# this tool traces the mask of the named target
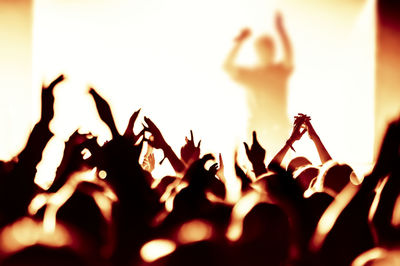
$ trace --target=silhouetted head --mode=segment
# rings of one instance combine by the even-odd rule
[[[275,56],[275,46],[273,40],[270,36],[265,35],[258,38],[255,43],[255,48],[261,64],[266,65],[272,64],[274,60]]]
[[[0,177],[1,177],[8,174],[12,171],[16,164],[16,161],[12,160],[13,161],[4,162],[6,161],[0,161]]]
[[[293,173],[293,172],[301,167],[307,166],[308,165],[312,165],[312,164],[307,158],[303,157],[297,157],[293,159],[292,159],[288,165],[287,167],[287,171],[291,173]]]
[[[345,164],[335,164],[327,170],[323,176],[322,179],[323,188],[328,192],[333,192],[334,194],[338,194],[350,181],[350,177],[353,170],[349,165]]]
[[[317,177],[319,173],[319,169],[315,167],[307,167],[299,173],[295,179],[297,183],[301,188],[304,191],[306,191],[309,187],[312,180]]]

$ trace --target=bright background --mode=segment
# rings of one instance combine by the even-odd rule
[[[26,46],[32,51],[25,56],[18,54],[14,43],[25,44],[18,37],[15,41],[8,39],[9,33],[0,33],[7,41],[4,46],[11,52],[0,54],[7,59],[0,62],[1,72],[4,76],[0,78],[1,92],[0,121],[3,127],[0,133],[0,159],[11,159],[24,145],[30,129],[39,118],[40,88],[43,80],[46,84],[63,72],[68,79],[56,88],[56,116],[50,128],[56,135],[49,143],[37,177],[37,183],[44,185],[50,180],[61,155],[64,140],[77,128],[92,132],[105,141],[111,135],[98,117],[93,102],[87,93],[88,85],[92,85],[109,101],[119,129],[122,134],[132,112],[142,107],[142,114],[151,118],[163,133],[165,138],[177,153],[184,142],[184,138],[193,128],[195,140],[202,139],[202,152],[222,153],[227,166],[232,166],[234,150],[239,146],[239,160],[244,163],[242,141],[249,141],[246,129],[247,111],[245,93],[241,87],[230,80],[220,67],[233,44],[232,40],[242,27],[251,27],[254,37],[267,33],[277,39],[273,22],[276,10],[281,12],[294,49],[295,70],[290,80],[288,116],[292,117],[299,112],[311,114],[314,126],[334,159],[347,162],[362,173],[371,164],[373,151],[375,27],[374,0],[271,0],[206,0],[200,1],[166,0],[35,0],[32,4],[32,17],[1,17],[1,21],[25,21],[24,25],[16,23],[11,29],[4,24],[0,29],[8,29],[17,36],[29,36]],[[305,138],[295,146],[298,155],[305,155],[318,163],[317,153],[309,140]],[[253,38],[243,48],[238,62],[250,65],[255,62]],[[31,64],[31,73],[10,67],[15,58]],[[160,176],[172,171],[165,162],[156,175]],[[26,84],[16,86],[15,80],[26,80]],[[26,33],[26,25],[32,25],[32,34]],[[3,6],[11,5],[14,11],[17,5],[2,1]],[[228,176],[233,170],[227,167]],[[159,161],[163,154],[156,154]],[[137,132],[142,128],[138,122]],[[267,152],[269,159],[274,155]],[[283,144],[288,136],[283,136]]]

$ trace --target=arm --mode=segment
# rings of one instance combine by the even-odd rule
[[[306,120],[305,123],[308,132],[311,139],[314,143],[317,149],[320,159],[322,163],[326,163],[327,161],[332,160],[331,156],[330,155],[323,144],[318,135],[314,129],[310,122],[310,120]]]
[[[235,64],[235,61],[241,47],[243,43],[243,41],[249,37],[251,33],[249,29],[243,29],[239,35],[234,39],[235,43],[232,49],[229,53],[224,63],[223,67],[226,72],[231,76],[233,77],[237,76],[237,73],[239,69]]]
[[[167,143],[164,139],[160,131],[156,126],[149,118],[145,117],[144,116],[144,120],[147,125],[147,126],[143,125],[145,126],[144,130],[151,133],[153,138],[154,139],[145,139],[151,146],[157,149],[162,149],[166,158],[169,160],[174,169],[176,173],[183,173],[185,169],[185,166],[181,161],[176,155],[172,149]]]
[[[143,130],[137,135],[135,135],[133,129],[141,108],[140,109],[133,113],[130,119],[124,134],[123,136],[128,139],[132,141],[134,145],[138,141],[143,134],[144,132],[144,130]]]
[[[298,140],[302,137],[306,130],[307,129],[303,129],[303,131],[301,131],[302,126],[305,118],[303,117],[298,117],[300,118],[296,118],[291,136],[290,137],[286,142],[282,149],[277,153],[268,166],[268,169],[274,169],[274,166],[278,165],[281,166],[283,160],[289,149],[293,147],[291,146]]]
[[[30,135],[27,143],[25,147],[18,156],[18,165],[27,170],[33,168],[35,168],[31,170],[36,174],[36,166],[40,161],[42,157],[42,153],[47,143],[53,135],[49,128],[49,124],[54,116],[54,98],[53,91],[56,85],[64,80],[64,76],[62,74],[56,79],[47,87],[43,86],[42,89],[41,101],[42,105],[41,110],[41,117],[39,122],[35,126]]]
[[[190,132],[191,137],[189,140],[186,136],[185,138],[186,144],[182,147],[180,152],[182,161],[188,166],[190,166],[191,163],[199,159],[200,157],[200,148],[201,140],[199,141],[197,146],[195,145],[193,136],[193,132],[191,129]]]
[[[102,120],[109,128],[112,134],[113,138],[120,136],[116,127],[112,113],[109,105],[106,100],[101,97],[93,88],[90,88],[89,92],[92,96],[95,102],[98,112],[99,115]]]
[[[281,164],[289,149],[291,145],[291,142],[288,140],[280,151],[277,153],[268,166],[268,169],[272,170],[271,166],[276,165],[282,166],[281,165]]]
[[[265,167],[264,161],[266,152],[264,148],[260,145],[257,139],[256,133],[257,132],[253,131],[253,142],[251,147],[250,149],[248,145],[245,141],[244,144],[246,152],[248,158],[252,164],[254,173],[255,173],[256,177],[261,175],[267,172],[266,165]]]
[[[293,66],[293,53],[291,43],[284,27],[282,17],[280,13],[276,13],[276,27],[283,46],[283,62],[286,67],[291,69]]]
[[[20,217],[26,215],[26,211],[29,204],[34,196],[37,187],[34,182],[37,164],[41,161],[44,148],[53,135],[49,128],[49,124],[54,115],[54,101],[53,88],[65,78],[61,75],[47,87],[42,86],[41,105],[41,116],[40,120],[33,129],[28,139],[26,146],[18,155],[18,162],[8,176],[3,181],[0,193],[0,205],[1,223],[4,224],[10,223]]]

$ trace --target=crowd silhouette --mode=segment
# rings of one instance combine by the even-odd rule
[[[273,87],[281,92],[273,112],[260,112],[258,103],[249,102],[257,116],[251,144],[245,142],[243,148],[252,167],[250,175],[237,161],[233,167],[237,176],[225,176],[224,154],[202,154],[201,140],[195,141],[193,130],[178,155],[163,136],[162,132],[152,120],[145,116],[140,127],[138,119],[141,108],[133,113],[123,135],[118,131],[108,102],[93,88],[89,89],[100,118],[111,131],[112,139],[100,146],[95,135],[74,132],[65,144],[63,157],[51,186],[46,191],[35,184],[36,167],[42,158],[43,151],[53,134],[48,127],[54,116],[54,88],[65,79],[62,74],[42,90],[41,117],[32,130],[25,147],[12,161],[0,161],[0,265],[11,265],[207,265],[394,265],[392,261],[399,262],[400,226],[400,117],[389,124],[372,171],[364,177],[356,177],[351,165],[337,163],[331,156],[311,123],[311,117],[301,113],[296,116],[289,135],[280,132],[272,138],[281,148],[268,164],[265,156],[270,148],[259,137],[258,126],[263,123],[261,131],[283,124],[286,104],[280,101],[286,97],[285,84],[293,65],[290,45],[282,24],[282,19],[278,14],[276,23],[285,47],[286,57],[279,65],[272,62],[273,44],[270,38],[264,36],[258,41],[260,56],[265,63],[258,69],[244,69],[233,66],[234,51],[225,68],[237,79],[245,83],[254,76],[260,77],[255,94],[269,95],[271,91],[265,91],[265,82],[274,81]],[[293,144],[308,135],[320,156],[320,164],[313,164],[299,153],[287,166],[282,162]],[[160,149],[175,171],[174,175],[156,179],[151,174],[157,166],[153,149]],[[227,201],[227,178],[236,178],[241,185],[240,198],[235,202]],[[237,39],[236,51],[250,33],[245,29]]]

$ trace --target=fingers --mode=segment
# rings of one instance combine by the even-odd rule
[[[140,131],[138,135],[134,135],[133,133],[133,137],[132,135],[133,138],[133,143],[136,144],[138,140],[142,137],[144,138],[145,129],[144,129]],[[143,143],[143,138],[142,141]]]
[[[130,136],[134,135],[133,132],[134,125],[136,121],[138,116],[141,109],[141,108],[132,114],[129,120],[127,127],[125,131],[124,136],[130,137]]]
[[[156,125],[152,122],[152,120],[147,117],[144,117],[144,120],[148,126],[147,127],[150,131],[154,131],[152,130],[157,129]]]
[[[215,159],[213,155],[211,154],[207,154],[203,156],[202,160],[206,161],[205,162],[210,160],[214,160]]]
[[[260,146],[258,140],[257,141],[257,136],[256,131],[253,131],[253,145],[257,145]]]
[[[250,151],[247,143],[245,142],[243,142],[244,146],[245,146],[246,154],[249,154]]]
[[[94,97],[100,97],[100,95],[96,92],[94,88],[90,88],[89,91],[90,94]]]
[[[144,135],[145,131],[145,129],[142,129],[139,133],[139,134],[135,136],[138,137],[139,137]]]
[[[201,140],[199,140],[197,147],[198,148],[200,148]]]
[[[243,29],[242,29],[240,33],[234,40],[237,41],[242,41],[251,35],[251,30],[249,28],[245,28]]]
[[[150,130],[148,126],[143,123],[142,122],[143,130],[146,132],[150,132]]]
[[[252,133],[253,141],[254,143],[254,140],[258,139],[257,138],[256,131],[253,131]]]
[[[47,88],[47,89],[51,89],[50,90],[54,88],[57,84],[61,82],[65,79],[63,74],[61,74],[61,75],[56,78],[56,79],[51,82]]]
[[[190,130],[191,139],[189,140],[193,142],[194,140],[193,136],[193,132],[194,131]]]
[[[217,173],[218,169],[218,163],[214,163],[214,164],[210,166],[209,171],[210,172],[215,175]]]
[[[141,110],[141,108],[140,108],[135,112],[133,113],[130,119],[130,124],[131,122],[133,126],[135,122],[136,121],[139,114]]]
[[[223,162],[222,155],[223,154],[219,153],[219,160],[220,168],[223,168],[224,166]]]

